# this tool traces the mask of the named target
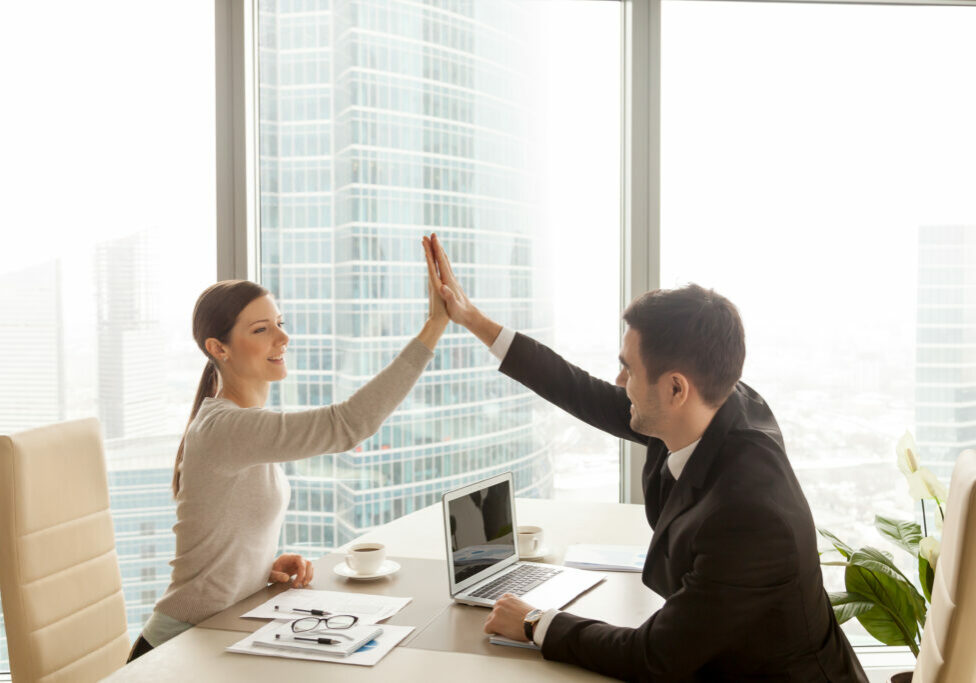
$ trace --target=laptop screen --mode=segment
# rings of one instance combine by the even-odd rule
[[[516,550],[513,529],[511,491],[510,482],[506,480],[447,502],[455,585],[464,580],[515,554]]]

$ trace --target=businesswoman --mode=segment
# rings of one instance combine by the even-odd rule
[[[313,577],[312,564],[298,555],[274,556],[291,490],[279,463],[326,453],[347,451],[373,434],[408,393],[433,355],[433,350],[449,320],[441,297],[429,239],[423,238],[428,270],[429,312],[420,332],[386,368],[343,403],[295,413],[282,413],[264,409],[270,384],[286,377],[285,354],[289,338],[276,303],[265,288],[248,281],[222,281],[210,287],[198,298],[193,315],[193,336],[207,359],[186,431],[177,454],[172,487],[177,502],[176,549],[170,584],[131,650],[130,661],[270,583],[292,581],[292,586],[306,586]]]

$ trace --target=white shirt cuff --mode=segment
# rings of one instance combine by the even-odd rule
[[[536,624],[533,636],[533,640],[536,645],[541,648],[547,631],[552,621],[557,614],[559,614],[559,610],[555,609],[550,609],[545,611]]]
[[[503,361],[510,347],[515,335],[515,331],[503,326],[490,348],[491,354],[495,356],[499,361]]]

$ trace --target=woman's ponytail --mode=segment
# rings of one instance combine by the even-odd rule
[[[197,414],[204,398],[216,396],[218,388],[218,375],[213,361],[208,360],[201,377],[198,387],[189,419],[178,449],[175,462],[172,484],[173,494],[175,498],[179,491],[181,467],[185,444],[186,432]]]

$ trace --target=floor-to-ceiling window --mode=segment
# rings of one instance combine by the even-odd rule
[[[0,194],[2,201],[0,264],[0,434],[67,419],[97,415],[103,427],[113,519],[131,637],[136,635],[169,582],[175,515],[170,486],[174,456],[204,362],[190,335],[191,312],[197,294],[215,278],[213,5],[192,0],[158,3],[121,1],[4,4],[0,21],[0,68],[3,72],[4,104],[0,109]],[[0,672],[9,671],[5,635],[0,627]]]
[[[976,7],[958,7],[666,1],[662,4],[661,263],[663,287],[692,281],[717,289],[739,305],[746,328],[748,351],[744,379],[767,398],[782,427],[788,452],[818,524],[856,545],[869,544],[888,549],[903,563],[909,556],[883,541],[874,528],[874,514],[906,519],[915,515],[906,483],[896,466],[894,444],[907,428],[916,434],[923,462],[947,482],[957,453],[976,444],[976,197],[976,90],[970,86],[976,58]],[[843,586],[842,570],[827,568],[824,574],[831,591]],[[856,644],[869,640],[852,620],[848,627]]]
[[[616,371],[620,298],[620,5],[594,2],[415,2],[263,0],[258,4],[259,165],[261,280],[278,298],[291,333],[289,378],[272,392],[271,402],[287,411],[342,400],[378,372],[419,328],[427,311],[421,235],[434,231],[440,235],[471,298],[497,321],[550,343],[577,363],[612,381]],[[438,501],[444,491],[502,471],[513,470],[518,496],[618,499],[619,449],[616,441],[555,412],[525,388],[501,375],[487,349],[471,335],[452,325],[412,394],[376,435],[351,451],[286,465],[294,491],[282,538],[283,547],[315,554],[344,543],[366,530]]]

